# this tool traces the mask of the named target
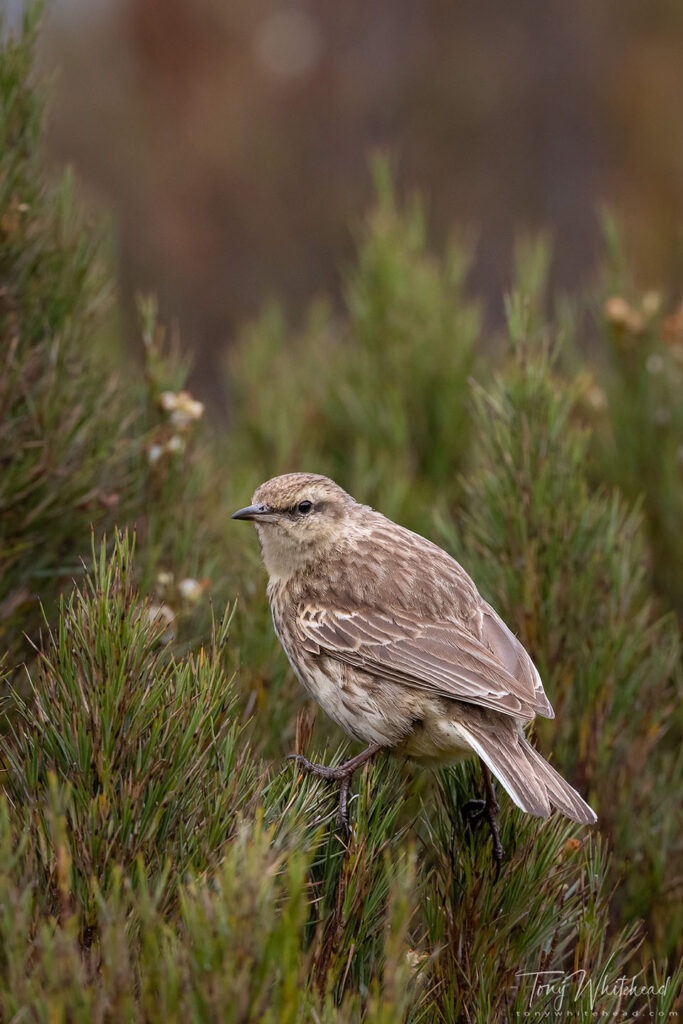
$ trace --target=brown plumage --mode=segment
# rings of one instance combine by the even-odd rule
[[[445,764],[476,753],[523,810],[545,818],[554,807],[577,822],[593,823],[597,816],[578,794],[526,740],[522,726],[538,715],[554,717],[538,673],[524,647],[480,595],[465,570],[442,549],[358,502],[327,477],[296,472],[275,478],[258,487],[251,504],[233,517],[255,521],[269,578],[268,592],[276,633],[301,683],[322,708],[349,735],[370,745],[367,757],[382,748],[432,764]],[[300,758],[303,767],[342,781],[342,810],[345,815],[349,773],[363,760],[362,754],[347,771],[314,766]],[[491,823],[496,813],[490,785],[485,809]]]

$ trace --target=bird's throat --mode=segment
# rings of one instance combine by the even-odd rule
[[[307,566],[311,559],[311,551],[309,545],[302,543],[298,543],[292,536],[283,535],[276,526],[256,524],[264,563],[270,579],[275,580],[287,581]]]

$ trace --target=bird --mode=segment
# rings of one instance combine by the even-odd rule
[[[464,568],[441,547],[358,502],[333,480],[319,474],[296,472],[274,477],[256,488],[251,504],[235,512],[231,518],[255,523],[268,578],[267,591],[275,632],[300,683],[321,708],[351,739],[368,744],[363,752],[334,767],[312,763],[301,754],[291,755],[301,770],[339,783],[338,821],[349,833],[348,800],[353,772],[383,750],[433,767],[452,764],[474,755],[480,759],[486,798],[468,802],[467,813],[489,821],[494,859],[499,865],[503,855],[497,818],[499,809],[492,774],[522,811],[546,819],[554,808],[575,822],[589,825],[598,820],[595,812],[528,740],[523,729],[537,716],[555,717],[536,667],[523,645],[484,598]]]

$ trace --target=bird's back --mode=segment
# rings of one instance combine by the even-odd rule
[[[276,628],[285,647],[296,632],[294,620],[299,608],[307,606],[336,609],[342,613],[360,610],[388,615],[407,615],[418,624],[449,624],[483,646],[517,682],[517,688],[534,711],[522,717],[531,717],[534,712],[552,718],[552,708],[545,695],[539,675],[528,653],[494,610],[483,600],[471,578],[455,559],[437,545],[364,506],[357,506],[353,522],[348,525],[338,545],[323,558],[285,584],[269,589]],[[458,650],[454,644],[453,657],[457,662]]]

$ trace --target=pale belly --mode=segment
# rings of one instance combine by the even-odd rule
[[[416,725],[411,733],[394,749],[396,753],[426,764],[437,765],[453,764],[473,755],[474,751],[452,715],[453,705],[445,710],[436,707],[434,714],[427,714],[422,722]]]
[[[473,751],[458,726],[460,705],[392,681],[379,679],[330,659],[316,659],[303,666],[292,664],[304,688],[330,718],[353,739],[369,744],[379,743],[392,749],[397,755],[435,764],[454,763],[472,755]]]
[[[364,685],[364,675],[355,671],[340,663],[329,660],[324,667],[317,664],[309,665],[302,671],[294,667],[303,686],[329,717],[352,738],[368,744],[378,743],[392,747],[396,746],[410,731],[414,717],[420,711],[410,693],[394,693],[395,685],[373,680],[370,686]]]

